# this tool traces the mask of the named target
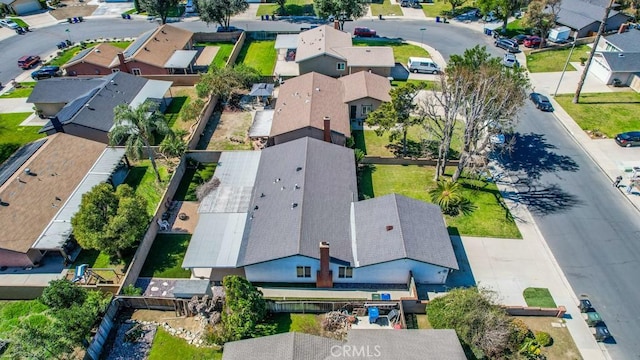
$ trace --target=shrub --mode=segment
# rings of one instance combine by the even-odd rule
[[[140,296],[142,293],[142,289],[140,288],[135,287],[133,284],[130,284],[125,287],[123,287],[122,292],[124,295],[129,296]]]
[[[2,163],[10,157],[16,151],[20,148],[20,145],[16,143],[2,143],[4,144],[0,144],[0,163]]]
[[[55,310],[65,308],[69,308],[73,305],[78,305],[83,304],[87,296],[86,290],[77,286],[66,279],[61,279],[59,280],[52,280],[47,288],[45,288],[40,298],[41,302],[46,305]]]
[[[552,344],[553,340],[549,333],[541,331],[535,333],[535,338],[540,345],[546,347],[546,346],[550,346]]]
[[[519,319],[513,319],[511,323],[511,343],[516,346],[520,346],[525,340],[525,339],[533,337],[533,335],[531,331],[523,321]]]

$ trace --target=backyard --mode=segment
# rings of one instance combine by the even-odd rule
[[[637,115],[640,111],[640,94],[632,91],[625,91],[623,92],[599,93],[582,93],[579,104],[572,104],[573,95],[558,95],[555,99],[584,131],[600,132],[610,138],[621,132],[640,130],[640,119]]]
[[[406,64],[408,61],[409,57],[430,57],[429,53],[424,49],[418,46],[398,41],[378,40],[353,40],[353,46],[387,46],[393,48],[394,58],[397,63]]]
[[[371,12],[373,16],[380,16],[378,15],[387,16],[387,15],[394,16],[402,16],[403,14],[400,5],[396,4],[391,4],[390,0],[384,0],[383,4],[377,3],[372,3],[370,6]]]
[[[279,7],[277,4],[263,4],[259,5],[256,15],[258,16],[269,15],[277,14],[278,15],[301,16],[306,15],[314,15],[313,0],[287,0],[285,6],[285,14],[280,14],[278,13]]]
[[[221,113],[215,113],[214,117],[217,122],[214,132],[207,146],[206,150],[252,150],[253,146],[248,137],[248,131],[252,122],[252,114],[247,111],[225,111]]]
[[[195,163],[187,167],[176,192],[173,199],[175,201],[197,201],[196,192],[197,188],[208,181],[212,178],[217,164],[213,163],[204,164],[199,162],[196,167]]]
[[[189,105],[191,101],[195,100],[197,97],[195,89],[193,86],[174,86],[170,89],[172,96],[172,100],[170,104],[166,109],[164,114],[169,126],[173,131],[180,130],[188,131],[195,121],[197,119],[185,119],[181,113],[182,109]]]
[[[63,50],[59,51],[57,56],[46,64],[61,66],[65,64],[79,52],[87,48],[91,48],[97,46],[100,42],[83,42],[84,45],[76,46]],[[112,42],[105,42],[121,49],[125,49],[132,43],[128,41],[114,41]]]
[[[571,50],[570,48],[563,48],[565,49],[543,51],[527,54],[527,68],[531,73],[546,72],[561,72],[563,69]],[[586,45],[578,45],[575,48],[571,56],[570,62],[580,62],[580,58],[587,58],[590,47]],[[570,63],[567,67],[567,71],[577,71]]]
[[[244,44],[235,63],[243,64],[256,69],[262,76],[271,76],[275,67],[277,57],[277,53],[275,47],[275,40],[253,40],[247,39]]]
[[[181,267],[191,236],[190,234],[158,234],[150,250],[140,274],[140,277],[169,278],[189,278],[191,274],[190,270],[186,270]]]
[[[231,53],[235,44],[230,42],[200,42],[193,45],[196,47],[214,46],[219,48],[211,64],[213,66],[219,68],[225,67]]]
[[[201,359],[204,360],[217,360],[222,359],[222,351],[211,348],[197,347],[190,344],[185,340],[172,335],[161,327],[158,327],[157,331],[147,358],[149,360],[180,360],[184,359],[197,360]]]
[[[298,332],[316,335],[320,335],[322,331],[321,327],[322,315],[310,314],[280,313],[272,313],[268,321],[276,324],[276,333]]]
[[[136,194],[143,196],[147,201],[147,211],[150,216],[154,214],[160,200],[165,191],[171,176],[168,171],[167,167],[163,166],[162,162],[161,162],[156,159],[160,176],[163,182],[159,183],[156,180],[156,176],[152,166],[150,160],[144,160],[133,163],[125,182],[133,188],[135,189]]]

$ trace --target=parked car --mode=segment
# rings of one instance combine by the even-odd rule
[[[20,27],[17,23],[10,19],[4,19],[0,20],[0,26],[6,27],[10,29],[15,30],[19,28]]]
[[[615,136],[615,140],[618,145],[624,147],[640,146],[640,131],[633,131],[631,132],[627,132],[618,134]]]
[[[494,44],[498,47],[508,51],[512,53],[519,52],[519,48],[518,43],[510,39],[502,38],[501,39],[497,39]]]
[[[410,7],[410,5],[411,5],[409,0],[402,0],[400,4],[401,7]]]
[[[30,56],[25,56],[21,57],[18,61],[18,66],[25,70],[32,68],[34,66],[40,62],[40,57],[36,55],[28,55]]]
[[[520,66],[519,65],[519,63],[514,54],[510,53],[506,53],[503,57],[503,58],[502,62],[503,66],[511,68]]]
[[[523,44],[524,40],[530,36],[528,35],[523,34],[519,34],[515,36],[510,39],[512,40],[519,44]]]
[[[54,66],[48,65],[50,66],[44,66],[36,71],[32,72],[31,76],[33,80],[38,80],[46,78],[57,77],[61,75],[61,72],[59,66]]]
[[[376,32],[375,30],[365,27],[356,27],[354,30],[354,36],[363,37],[375,37],[377,33]]]
[[[410,72],[418,73],[419,72],[424,72],[433,74],[437,74],[441,71],[440,67],[430,58],[410,57],[407,64],[407,67]]]
[[[493,22],[498,20],[498,18],[495,12],[491,11],[484,16],[483,16],[482,20],[486,22]]]
[[[527,37],[523,42],[523,45],[528,48],[530,48],[539,47],[542,42],[542,40],[540,37],[536,36],[529,36],[531,37]]]
[[[411,3],[411,7],[417,9],[422,9],[422,6],[419,1],[416,0]]]
[[[222,27],[224,26],[218,26],[216,31],[219,32],[230,32],[243,31],[243,30],[234,26]]]
[[[551,112],[554,111],[553,107],[549,100],[546,96],[543,95],[538,93],[533,92],[530,94],[530,98],[534,104],[539,110]]]

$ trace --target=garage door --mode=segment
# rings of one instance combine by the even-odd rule
[[[41,7],[38,1],[27,1],[22,3],[13,5],[13,9],[18,15],[22,15],[28,13],[37,11],[41,9]]]
[[[610,75],[610,71],[600,62],[601,60],[595,57],[594,58],[589,69],[589,73],[590,72],[596,76],[597,78],[606,83],[609,81]]]

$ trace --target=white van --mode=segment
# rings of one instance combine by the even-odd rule
[[[423,72],[434,74],[439,73],[441,70],[439,66],[430,58],[410,57],[407,64],[407,67],[409,71],[414,73]]]

